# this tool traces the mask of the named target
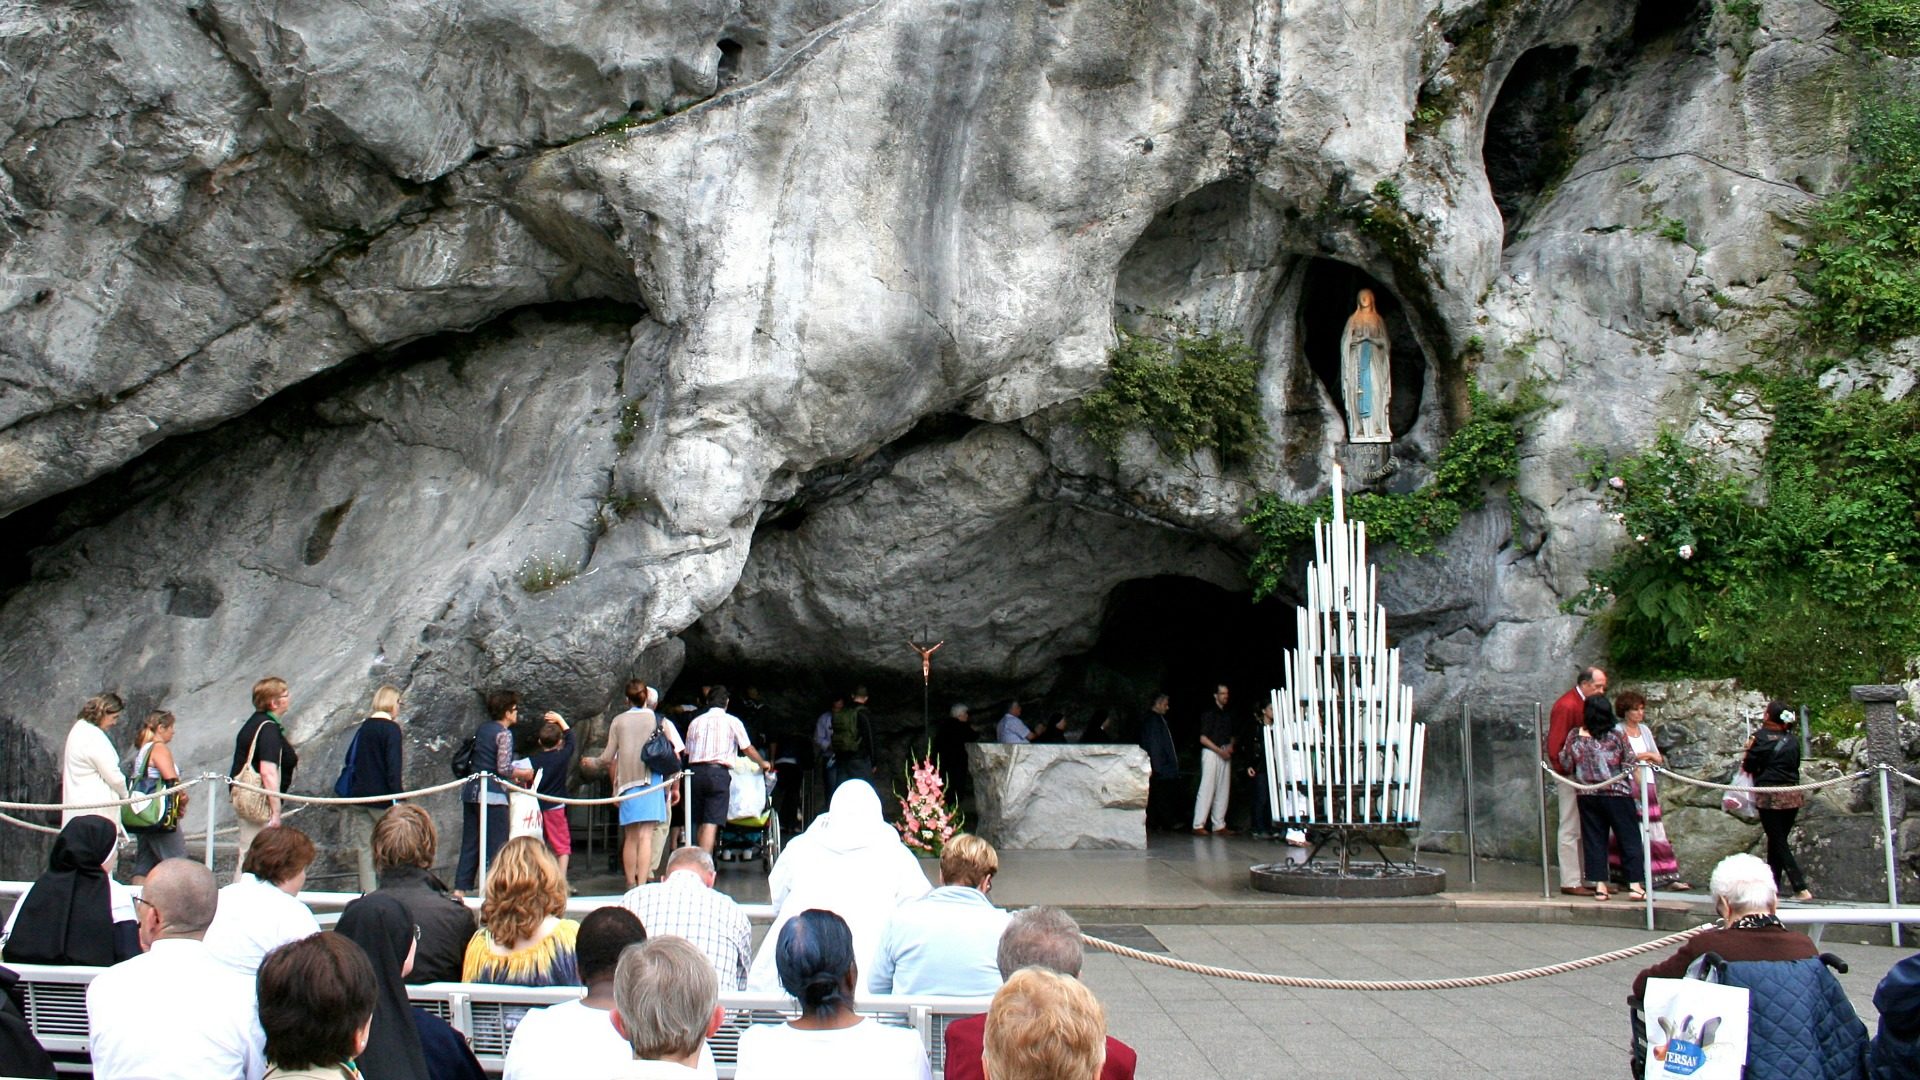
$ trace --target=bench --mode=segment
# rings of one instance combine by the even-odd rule
[[[439,1015],[467,1037],[483,1067],[496,1076],[501,1072],[512,1030],[525,1010],[577,999],[582,991],[572,987],[531,988],[489,984],[435,983],[408,987],[410,999],[419,1007]],[[44,1048],[56,1057],[63,1073],[88,1074],[88,1025],[85,996],[88,983],[102,969],[82,966],[8,965],[20,975],[28,1023]],[[953,1020],[986,1011],[988,999],[878,996],[857,1001],[856,1011],[881,1023],[915,1030],[928,1052],[936,1077],[944,1070],[945,1029]],[[720,994],[720,1004],[728,1010],[728,1018],[709,1043],[720,1077],[733,1076],[740,1036],[749,1025],[781,1023],[798,1013],[788,995],[728,991]]]

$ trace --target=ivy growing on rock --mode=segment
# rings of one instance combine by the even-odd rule
[[[1360,492],[1346,499],[1348,517],[1367,522],[1370,543],[1392,543],[1408,554],[1429,555],[1443,537],[1456,528],[1465,512],[1480,507],[1487,485],[1517,475],[1518,445],[1527,417],[1548,402],[1529,381],[1510,400],[1495,400],[1468,383],[1471,419],[1454,433],[1437,457],[1430,482],[1409,493]],[[1270,491],[1257,497],[1242,521],[1254,532],[1258,545],[1249,568],[1256,601],[1274,593],[1283,583],[1292,555],[1312,538],[1314,521],[1332,517],[1331,495],[1306,504],[1289,503]]]
[[[1920,201],[1913,197],[1920,188],[1920,93],[1911,85],[1880,90],[1863,108],[1855,139],[1859,162],[1846,188],[1822,202],[1812,214],[1813,242],[1806,251],[1802,282],[1815,299],[1802,315],[1807,329],[1817,338],[1852,349],[1920,332]],[[1920,12],[1920,2],[1906,5]]]
[[[1773,696],[1807,703],[1820,716],[1850,715],[1849,686],[1899,679],[1909,658],[1920,653],[1920,394],[1889,402],[1870,389],[1835,397],[1810,370],[1772,377],[1745,375],[1738,384],[1756,393],[1775,419],[1757,479],[1734,475],[1714,452],[1689,446],[1668,432],[1645,451],[1614,460],[1596,459],[1588,477],[1630,540],[1568,608],[1598,614],[1609,631],[1613,663],[1623,675],[1657,677],[1732,677]]]
[[[1077,419],[1089,438],[1117,461],[1125,436],[1134,431],[1147,431],[1170,459],[1184,460],[1203,449],[1211,449],[1223,467],[1245,462],[1261,445],[1258,384],[1259,360],[1244,342],[1218,332],[1201,334],[1191,324],[1176,324],[1176,334],[1170,341],[1120,330],[1118,344],[1109,352],[1110,369],[1104,384],[1082,400]]]

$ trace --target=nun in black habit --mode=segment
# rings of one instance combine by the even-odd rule
[[[392,897],[376,892],[349,903],[343,911],[336,931],[359,944],[371,959],[379,988],[368,1045],[355,1061],[366,1080],[486,1080],[486,1075],[463,1037],[443,1020],[410,1005],[405,978],[413,963],[417,929],[403,904]]]

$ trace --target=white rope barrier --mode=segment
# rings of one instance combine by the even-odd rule
[[[1483,976],[1416,980],[1352,980],[1283,976],[1200,964],[1142,951],[1084,934],[1084,943],[1113,954],[1203,976],[1302,989],[1375,992],[1388,991],[1428,991],[1479,988],[1562,974],[1598,966],[1676,945],[1698,934],[1720,926],[1716,921],[1637,945],[1568,962]]]
[[[1874,766],[1827,780],[1810,782],[1796,785],[1766,786],[1749,786],[1714,782],[1678,773],[1662,765],[1646,763],[1655,772],[1679,782],[1721,791],[1788,792],[1801,792],[1818,790],[1859,780],[1886,766]],[[1583,784],[1555,771],[1542,759],[1538,764],[1542,771],[1548,774],[1558,783],[1578,791],[1592,792],[1609,787],[1631,774],[1631,769],[1625,770],[1597,783]],[[1912,782],[1920,785],[1920,780],[1907,777]]]
[[[507,791],[535,797],[541,802],[569,806],[589,806],[616,805],[655,791],[671,787],[687,772],[683,770],[648,785],[630,789],[615,796],[590,798],[577,798],[546,795],[496,777],[492,782]]]

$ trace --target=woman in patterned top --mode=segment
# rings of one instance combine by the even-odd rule
[[[468,943],[462,970],[462,981],[530,986],[580,985],[575,947],[579,923],[563,918],[568,890],[554,858],[540,839],[529,836],[509,840],[489,870],[481,913],[482,927]]]
[[[1619,839],[1630,898],[1643,902],[1644,863],[1636,810],[1629,779],[1621,770],[1634,754],[1618,725],[1610,701],[1599,694],[1584,700],[1583,726],[1566,741],[1561,752],[1561,764],[1573,780],[1581,784],[1608,783],[1597,790],[1579,792],[1577,799],[1582,827],[1584,873],[1597,901],[1608,901],[1608,833]]]

